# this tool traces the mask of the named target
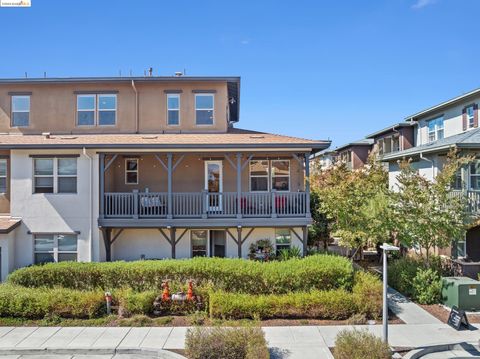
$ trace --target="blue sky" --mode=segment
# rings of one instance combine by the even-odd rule
[[[82,0],[76,1],[32,0],[32,7],[27,9],[0,8],[0,25],[3,34],[0,55],[0,77],[23,77],[26,71],[30,77],[42,77],[45,70],[49,76],[117,76],[120,70],[125,74],[143,75],[144,69],[152,66],[156,75],[170,75],[185,68],[188,75],[238,75],[242,77],[241,122],[236,126],[315,139],[332,139],[335,146],[356,139],[401,120],[407,115],[480,86],[477,70],[479,56],[477,15],[480,11],[480,0],[423,0],[261,1],[164,1]]]

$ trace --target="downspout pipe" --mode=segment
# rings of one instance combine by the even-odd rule
[[[92,190],[93,187],[92,182],[93,171],[92,168],[93,164],[93,160],[91,156],[87,154],[86,148],[84,146],[83,151],[83,155],[89,159],[89,165],[90,163],[89,170],[89,243],[90,241],[89,250],[89,261],[92,262],[92,255],[93,249],[92,251],[93,241],[93,218],[92,220],[93,211],[92,204],[93,206],[92,195],[93,195]]]
[[[131,82],[133,90],[135,93],[135,133],[139,133],[139,117],[138,98],[138,92],[136,88],[134,80],[131,81]]]
[[[434,161],[423,156],[423,152],[421,152],[420,155],[420,159],[422,159],[423,160],[431,163],[432,171],[432,181],[433,181],[435,177],[434,170]]]

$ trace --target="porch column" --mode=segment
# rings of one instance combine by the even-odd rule
[[[99,214],[100,218],[104,218],[104,205],[105,201],[104,197],[105,183],[105,154],[100,152],[99,157],[99,177],[100,175],[99,182],[100,191],[99,198],[100,201],[99,206]]]
[[[305,226],[303,228],[302,226],[303,242],[303,256],[306,256],[307,254],[308,236],[308,228],[309,227]]]
[[[167,168],[168,176],[167,174],[168,180],[168,197],[167,212],[167,216],[168,220],[173,218],[172,207],[173,203],[172,186],[172,172],[173,174],[172,165],[173,153],[168,153],[167,156]]]
[[[242,258],[242,227],[238,226],[237,229],[237,236],[238,254],[238,258]]]
[[[173,227],[171,227],[170,230],[171,252],[172,259],[174,259],[176,258],[176,237],[175,239],[176,233],[176,229]]]
[[[107,262],[110,262],[111,260],[111,243],[112,245],[111,238],[112,228],[104,228],[102,227],[101,229],[105,247],[105,258]]]
[[[310,206],[310,178],[309,153],[304,154],[305,160],[305,182],[306,202],[306,217],[310,218],[311,217]]]
[[[237,152],[236,156],[237,162],[236,160],[237,180],[237,218],[242,218],[242,200],[241,196],[242,188],[241,181],[242,163],[241,158],[242,160],[242,154]]]

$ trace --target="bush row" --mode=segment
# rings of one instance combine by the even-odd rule
[[[210,294],[209,312],[211,317],[227,319],[237,319],[248,318],[257,319],[280,318],[310,318],[340,320],[349,318],[355,314],[363,314],[369,318],[378,318],[381,312],[382,298],[382,289],[380,281],[372,275],[360,272],[352,292],[339,289],[325,291],[315,290],[307,292],[295,292],[279,295],[272,294],[254,295],[216,291]]]
[[[4,284],[0,286],[0,317],[19,317],[31,319],[39,319],[49,316],[57,316],[65,318],[74,318],[78,319],[93,318],[101,316],[105,314],[105,304],[104,293],[100,291],[80,291],[62,288],[32,288],[28,289],[12,285]]]
[[[137,292],[161,289],[162,280],[167,279],[178,282],[185,282],[191,278],[199,285],[211,284],[215,289],[232,292],[268,294],[273,293],[287,293],[293,291],[299,291],[341,289],[350,290],[353,284],[353,267],[346,258],[330,255],[315,255],[300,259],[292,259],[280,262],[268,262],[246,261],[242,259],[198,258],[183,260],[173,260],[97,263],[53,263],[40,266],[33,266],[17,270],[10,275],[7,282],[27,287],[59,287],[83,290],[112,290],[120,288],[130,288]]]

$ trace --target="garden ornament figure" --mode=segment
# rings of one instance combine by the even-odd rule
[[[162,286],[163,290],[162,295],[162,301],[169,301],[170,299],[170,291],[169,287],[168,280],[166,280],[162,282]]]

